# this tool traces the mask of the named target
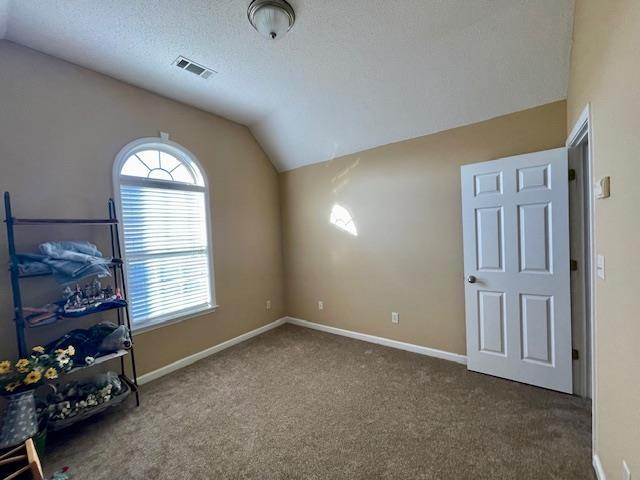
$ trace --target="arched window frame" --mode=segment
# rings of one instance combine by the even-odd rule
[[[168,135],[163,133],[160,137],[147,137],[134,140],[123,147],[116,156],[112,173],[116,211],[120,224],[119,232],[125,275],[129,284],[128,278],[126,253],[121,198],[121,191],[122,177],[126,177],[125,185],[144,185],[161,188],[200,191],[204,191],[209,271],[210,305],[206,308],[184,314],[170,315],[166,318],[148,325],[138,326],[132,323],[132,329],[134,333],[141,333],[199,316],[215,311],[218,307],[216,299],[214,265],[214,254],[212,237],[209,182],[203,167],[195,155],[186,148],[175,142],[169,140]],[[172,181],[120,175],[125,162],[133,155],[146,150],[156,150],[172,155],[189,167],[199,185],[194,185]]]

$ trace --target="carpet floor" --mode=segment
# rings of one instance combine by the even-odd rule
[[[467,371],[461,365],[286,324],[142,387],[142,407],[123,408],[85,422],[52,438],[44,462],[49,471],[68,464],[76,480],[342,479],[563,479],[592,479],[590,405],[582,399]]]

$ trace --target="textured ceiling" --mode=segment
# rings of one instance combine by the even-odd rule
[[[295,26],[287,36],[272,43],[253,30],[245,17],[249,0],[106,0],[0,0],[0,36],[3,32],[3,4],[9,4],[5,38],[248,125],[278,169],[286,170],[377,146],[459,126],[564,98],[567,90],[574,0],[289,0],[298,14]],[[170,65],[179,54],[220,72],[206,81]]]
[[[4,38],[6,33],[7,22],[8,10],[9,0],[0,0],[0,39]]]

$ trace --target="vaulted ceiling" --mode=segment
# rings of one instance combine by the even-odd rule
[[[378,146],[467,124],[565,98],[567,93],[574,0],[289,0],[297,14],[296,24],[286,37],[269,42],[252,29],[245,14],[250,0],[106,0],[0,0],[0,37],[108,75],[248,125],[277,168],[282,171]],[[205,80],[171,65],[180,54],[219,72]]]

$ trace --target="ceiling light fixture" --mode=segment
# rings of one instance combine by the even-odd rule
[[[293,27],[295,20],[295,13],[291,5],[284,0],[253,0],[248,9],[248,18],[252,26],[261,34],[266,38],[274,40],[283,36]]]

